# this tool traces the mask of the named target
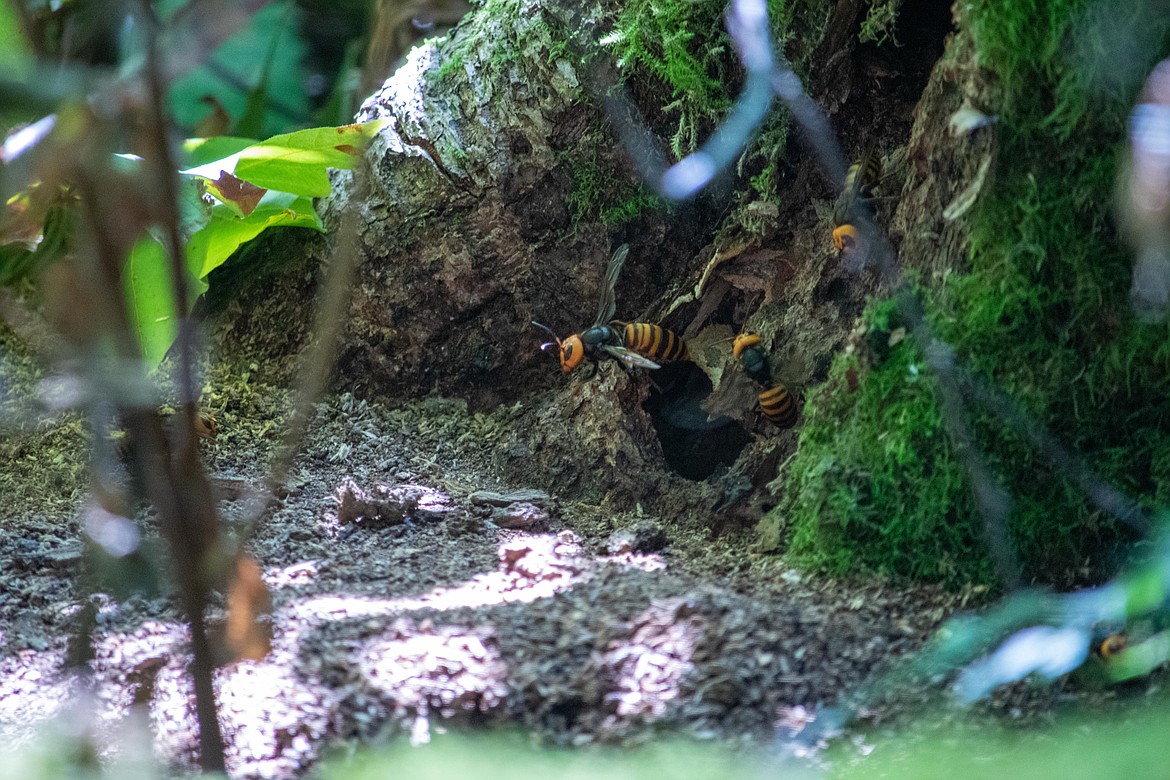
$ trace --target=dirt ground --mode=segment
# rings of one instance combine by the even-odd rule
[[[434,398],[396,408],[340,395],[320,403],[310,435],[274,510],[266,515],[250,547],[273,594],[273,649],[264,660],[230,663],[218,671],[219,699],[233,777],[297,777],[330,745],[407,737],[419,742],[434,728],[516,723],[551,745],[638,744],[665,728],[702,738],[767,741],[777,721],[836,701],[898,657],[915,650],[965,598],[929,589],[823,581],[786,568],[777,558],[755,553],[745,533],[714,536],[702,516],[689,523],[660,523],[650,506],[635,514],[563,499],[529,484],[502,481],[490,466],[509,441],[510,413],[469,414],[462,403]],[[0,733],[5,744],[22,744],[92,689],[103,730],[113,733],[134,703],[148,707],[162,757],[182,765],[191,762],[196,746],[184,629],[167,593],[123,596],[83,592],[78,575],[93,572],[82,551],[86,510],[86,436],[75,416],[31,418],[28,405],[43,374],[7,342],[4,355],[6,421],[26,424],[4,435],[3,525],[0,541]],[[203,446],[209,471],[224,495],[220,509],[228,524],[242,520],[248,486],[260,485],[286,409],[289,393],[256,377],[233,383],[222,366],[211,369],[204,404],[218,415],[220,436]],[[91,677],[62,669],[85,602],[98,607]],[[142,549],[161,546],[148,516]]]

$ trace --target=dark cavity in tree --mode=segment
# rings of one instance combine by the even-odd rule
[[[724,416],[708,421],[708,414],[699,404],[712,393],[712,384],[706,375],[691,362],[681,362],[667,365],[652,373],[654,384],[643,407],[650,416],[661,444],[666,462],[679,475],[691,480],[700,481],[733,464],[752,437],[734,420]]]

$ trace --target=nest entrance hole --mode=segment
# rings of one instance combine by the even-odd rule
[[[712,393],[712,384],[706,375],[690,361],[666,365],[653,373],[654,384],[643,407],[650,416],[660,442],[666,462],[679,475],[694,481],[702,481],[733,464],[753,437],[737,422],[725,416],[711,420],[699,404]]]

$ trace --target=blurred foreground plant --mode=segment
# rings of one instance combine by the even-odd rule
[[[0,316],[27,344],[44,346],[42,315],[55,333],[43,358],[56,360],[60,378],[45,385],[45,402],[54,409],[83,408],[91,418],[94,448],[92,497],[82,511],[94,572],[105,572],[113,582],[90,583],[119,593],[151,581],[151,566],[131,517],[142,500],[153,508],[170,553],[178,601],[189,627],[201,766],[208,771],[224,770],[224,746],[216,711],[213,672],[216,657],[259,657],[268,649],[258,625],[269,600],[259,567],[241,551],[245,538],[233,538],[221,525],[211,487],[199,456],[198,440],[215,430],[199,413],[190,307],[206,287],[206,277],[241,245],[271,226],[304,226],[324,230],[311,198],[329,194],[328,168],[352,168],[378,124],[304,130],[262,141],[221,137],[180,145],[167,100],[167,89],[247,20],[256,4],[225,7],[194,4],[162,21],[151,4],[109,4],[125,28],[117,69],[68,64],[55,68],[28,56],[15,58],[0,75],[0,113],[21,116],[40,110],[53,112],[11,134],[0,152],[0,189],[7,207],[0,225],[0,280],[22,283],[25,299],[0,291]],[[212,590],[228,592],[227,648],[214,647],[204,619]],[[169,422],[160,414],[156,367],[169,350],[179,413]],[[72,663],[85,667],[93,615],[84,610]],[[327,373],[329,362],[318,355],[311,371]],[[125,430],[125,444],[114,446],[114,430]],[[318,389],[323,382],[314,374],[305,386]],[[120,478],[124,458],[132,479]],[[296,436],[285,439],[288,451],[296,447]],[[337,295],[329,319],[337,320]]]

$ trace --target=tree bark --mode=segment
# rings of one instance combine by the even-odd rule
[[[611,187],[635,187],[637,178],[611,135],[593,94],[592,77],[572,51],[591,45],[583,31],[601,12],[593,3],[572,10],[532,0],[509,0],[474,12],[441,45],[427,44],[414,50],[405,65],[362,107],[358,120],[385,119],[389,122],[367,154],[378,184],[367,203],[348,204],[342,182],[332,204],[333,211],[353,205],[362,211],[361,259],[340,366],[355,389],[393,395],[446,394],[465,398],[476,408],[507,402],[553,384],[561,374],[555,357],[539,350],[548,337],[529,324],[536,319],[565,337],[592,324],[608,255],[623,240],[632,244],[631,259],[619,288],[619,315],[632,320],[631,298],[638,299],[636,280],[668,271],[672,240],[665,240],[667,216],[651,215],[613,236],[596,218],[574,214],[574,162],[586,150]]]

